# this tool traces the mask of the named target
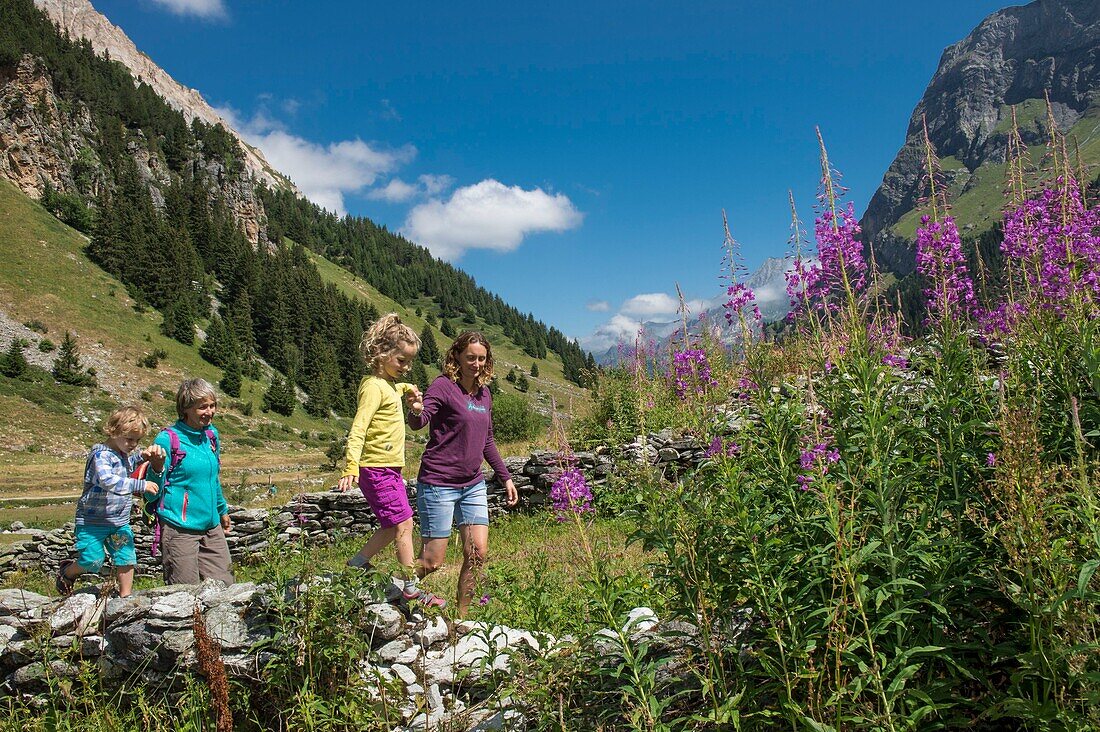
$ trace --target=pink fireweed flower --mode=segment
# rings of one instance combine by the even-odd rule
[[[996,454],[992,452],[988,452],[986,458],[986,465],[991,468],[996,466]]]
[[[1017,262],[1029,307],[1049,310],[1061,315],[1068,304],[1075,300],[1095,301],[1100,298],[1100,207],[1086,209],[1077,181],[1070,177],[1060,177],[1034,198],[1024,202],[1005,214],[1002,251]]]
[[[892,317],[885,317],[868,324],[868,339],[871,346],[881,352],[881,360],[883,364],[897,368],[904,369],[908,367],[908,360],[903,349],[903,339],[900,333],[898,321]],[[830,363],[826,360],[826,371],[830,371]]]
[[[705,451],[706,456],[711,458],[720,456],[729,457],[733,457],[740,453],[740,445],[732,441],[723,441],[721,437],[715,436],[711,441]]]
[[[726,322],[730,325],[746,316],[745,309],[749,306],[748,318],[754,323],[759,323],[762,319],[754,291],[744,283],[738,282],[727,287],[727,295],[729,299],[724,305]]]
[[[572,467],[562,472],[551,486],[550,496],[556,515],[556,519],[560,522],[567,520],[570,516],[593,512],[594,508],[592,505],[593,497],[584,475],[579,469]]]
[[[828,474],[830,465],[837,463],[840,459],[839,451],[825,442],[818,442],[814,443],[808,443],[800,453],[800,465],[802,472],[797,478],[800,489],[806,491],[810,489],[812,482]]]
[[[853,205],[849,203],[845,208],[836,208],[835,217],[832,209],[825,210],[815,220],[815,233],[818,249],[817,261],[806,266],[801,278],[806,298],[817,308],[836,309],[835,300],[848,294],[858,296],[866,286],[867,264],[863,257],[861,244],[858,238],[860,231]]]
[[[711,389],[718,386],[718,381],[713,377],[705,351],[701,349],[685,349],[674,354],[673,365],[673,373],[674,387],[678,398],[685,399],[691,396],[703,396]]]
[[[930,321],[938,323],[946,320],[962,320],[974,314],[977,303],[973,284],[966,266],[958,230],[953,218],[947,215],[942,222],[931,220],[929,216],[923,216],[916,237],[917,242],[916,261],[918,271],[929,281],[929,286],[924,290]]]

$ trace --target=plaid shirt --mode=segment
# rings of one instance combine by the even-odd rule
[[[98,444],[93,447],[86,463],[83,492],[77,504],[75,525],[122,526],[129,524],[133,502],[132,495],[144,493],[146,481],[128,477],[140,461],[138,450],[126,458],[104,444]]]

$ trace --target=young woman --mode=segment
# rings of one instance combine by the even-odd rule
[[[417,486],[417,500],[422,542],[419,571],[421,578],[437,569],[443,564],[453,524],[458,526],[463,546],[463,562],[458,581],[458,617],[465,616],[475,589],[477,576],[487,557],[488,515],[486,484],[481,468],[483,459],[488,461],[498,479],[504,481],[509,507],[519,501],[515,486],[494,442],[491,416],[492,400],[488,387],[493,375],[492,348],[483,334],[469,330],[459,335],[446,354],[442,374],[428,387],[422,402],[412,403],[406,420],[413,430],[430,426],[428,443],[422,457]]]

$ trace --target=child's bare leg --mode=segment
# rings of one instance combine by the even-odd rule
[[[74,561],[65,566],[61,574],[68,580],[73,580],[83,574],[89,573],[90,571],[77,563]]]
[[[412,535],[413,519],[409,518],[394,527],[396,531],[394,542],[397,559],[404,572],[402,579],[409,579],[416,576],[414,562],[414,557]]]
[[[380,551],[391,543],[394,539],[397,533],[397,527],[393,526],[379,529],[374,533],[358,554],[348,562],[353,566],[364,566]]]
[[[132,591],[135,569],[133,565],[129,566],[116,568],[116,574],[119,592],[119,597],[129,597],[132,593]]]

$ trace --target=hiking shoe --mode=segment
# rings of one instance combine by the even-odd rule
[[[353,557],[345,563],[348,567],[360,569],[366,572],[374,572],[374,567],[369,561],[362,563],[357,563],[356,561],[357,557]]]
[[[409,594],[402,590],[402,596],[406,602],[417,602],[427,607],[434,607],[442,609],[446,606],[446,600],[426,590],[418,589],[415,593]]]
[[[55,587],[58,593],[62,596],[67,596],[71,594],[74,588],[75,583],[75,579],[69,579],[65,573],[68,567],[74,564],[74,560],[66,559],[60,562],[58,575],[55,583]]]

